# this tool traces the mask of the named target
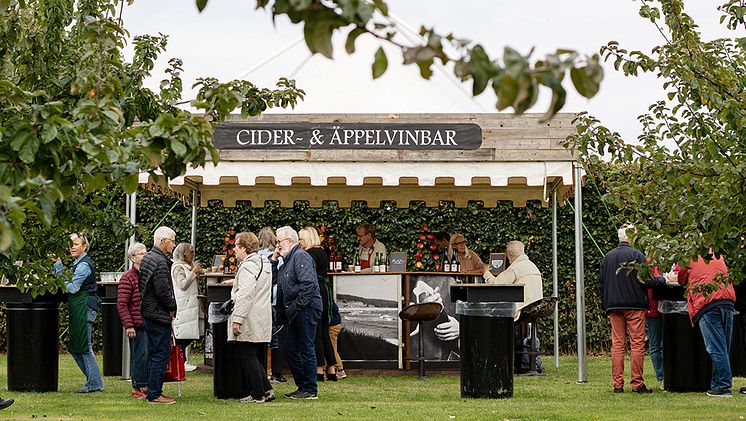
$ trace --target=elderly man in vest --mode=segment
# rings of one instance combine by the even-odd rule
[[[541,300],[543,296],[543,287],[541,273],[534,263],[530,261],[525,252],[525,245],[519,241],[510,241],[506,247],[506,254],[510,265],[507,269],[495,276],[488,270],[489,266],[485,264],[484,276],[486,283],[508,285],[524,285],[524,301],[517,306],[516,321],[520,316],[521,309],[534,302]],[[528,349],[530,339],[528,334],[524,334],[524,325],[516,325],[514,343],[516,351],[524,351]],[[515,369],[517,373],[524,373],[529,371],[529,355],[517,354],[515,356]],[[538,354],[535,359],[537,372],[543,371]]]
[[[687,289],[687,300],[688,310],[692,324],[698,324],[704,340],[706,350],[711,358],[713,367],[710,387],[707,396],[731,398],[732,374],[729,357],[732,339],[734,304],[736,297],[733,286],[728,280],[728,271],[724,260],[722,256],[709,255],[707,261],[700,256],[695,261],[691,259],[686,268],[677,268],[678,283],[683,286],[690,285]],[[701,287],[713,287],[712,291],[705,293]]]
[[[92,350],[91,336],[98,309],[98,302],[95,294],[97,289],[95,267],[91,258],[87,253],[89,244],[87,238],[80,234],[70,234],[71,243],[70,252],[72,258],[74,259],[72,269],[73,274],[71,279],[65,282],[66,291],[68,295],[69,313],[69,337],[68,350],[83,373],[86,377],[86,382],[83,387],[75,392],[80,394],[85,393],[99,392],[103,390],[103,383],[97,362]],[[55,272],[58,276],[65,267],[59,260],[54,265]]]
[[[171,273],[172,262],[168,257],[172,253],[176,243],[175,231],[164,226],[155,230],[154,237],[154,247],[142,258],[139,276],[139,288],[141,292],[141,311],[148,339],[148,375],[147,400],[152,403],[163,404],[172,404],[176,401],[162,393],[163,379],[169,358],[172,329],[172,320],[175,316],[177,306],[174,294]]]

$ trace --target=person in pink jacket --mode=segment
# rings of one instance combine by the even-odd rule
[[[148,380],[148,369],[147,364],[148,348],[147,335],[144,329],[144,324],[140,310],[141,302],[141,294],[138,285],[140,263],[147,250],[145,245],[141,243],[134,243],[129,247],[128,255],[133,264],[132,268],[121,277],[117,297],[117,310],[122,324],[129,339],[130,353],[130,368],[132,389],[131,397],[139,399],[144,398]]]

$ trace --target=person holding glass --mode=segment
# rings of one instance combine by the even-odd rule
[[[198,299],[198,276],[201,270],[201,264],[194,261],[195,251],[190,243],[181,243],[173,250],[173,262],[171,273],[174,293],[177,305],[176,316],[173,322],[173,327],[176,340],[182,351],[185,358],[185,371],[194,371],[197,367],[189,362],[188,348],[193,341],[200,338],[204,322],[204,315],[201,310]]]

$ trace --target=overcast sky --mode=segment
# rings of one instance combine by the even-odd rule
[[[302,40],[302,28],[281,17],[273,24],[270,12],[254,9],[255,2],[242,0],[211,0],[203,13],[198,13],[193,0],[138,0],[124,9],[125,25],[131,35],[164,33],[169,35],[168,52],[163,55],[148,86],[156,90],[168,58],[179,57],[184,61],[184,86],[189,88],[197,77],[210,76],[226,81],[241,77],[261,87],[272,87],[279,77],[292,76],[308,96],[294,111],[274,110],[270,112],[325,113],[465,113],[494,111],[495,98],[490,89],[475,99],[463,93],[471,90],[470,83],[458,86],[437,71],[429,82],[420,78],[417,66],[401,66],[401,52],[384,45],[389,57],[389,69],[380,79],[372,80],[370,66],[379,42],[364,36],[358,38],[356,54],[349,56],[344,50],[345,35],[339,34],[334,37],[335,53],[333,61],[319,55],[309,58],[308,50]],[[534,59],[558,48],[573,48],[584,54],[597,53],[600,46],[611,40],[619,41],[623,49],[648,51],[663,41],[653,25],[638,16],[639,2],[630,0],[528,0],[524,1],[484,0],[449,1],[441,0],[393,0],[388,2],[391,15],[406,26],[417,31],[421,25],[432,26],[440,33],[449,33],[481,43],[492,57],[501,56],[504,46],[510,46],[525,54],[535,46]],[[621,133],[627,141],[635,139],[639,133],[637,118],[653,102],[664,97],[660,82],[650,75],[627,79],[608,64],[600,93],[589,101],[571,90],[563,112],[587,111],[601,119],[606,126]],[[705,39],[732,35],[718,24],[717,2],[697,0],[686,2],[687,11],[700,26]],[[543,91],[540,100],[531,112],[544,112],[550,95]],[[287,51],[260,67],[256,67],[290,46]],[[187,89],[184,99],[193,99],[193,93]]]

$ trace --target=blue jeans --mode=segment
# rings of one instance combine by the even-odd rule
[[[649,349],[650,355],[653,365],[657,382],[663,382],[663,355],[662,332],[662,318],[646,318],[646,325],[648,333]]]
[[[316,373],[316,363],[315,344],[316,328],[320,318],[321,312],[318,310],[308,308],[299,310],[294,320],[287,325],[288,332],[286,342],[286,348],[288,359],[288,363],[295,382],[299,390],[313,394],[317,394]]]
[[[153,320],[144,319],[145,329],[147,333],[148,347],[148,388],[147,397],[148,401],[152,401],[158,398],[162,395],[163,379],[170,355],[170,348],[172,329],[170,324],[163,324]]]
[[[710,390],[715,391],[721,391],[730,390],[732,386],[732,375],[729,357],[729,352],[731,347],[733,323],[733,308],[729,306],[717,306],[707,310],[701,315],[698,323],[704,340],[706,350],[712,360],[713,370],[711,381]]]
[[[96,312],[88,308],[87,339],[89,346],[88,351],[83,353],[71,353],[74,360],[86,377],[86,382],[82,388],[81,391],[103,390],[103,383],[98,364],[92,349],[92,344],[91,339],[93,322],[89,320],[95,320]]]
[[[130,356],[130,364],[131,382],[133,388],[143,388],[148,386],[148,340],[146,330],[135,328],[136,336],[133,338],[129,338]]]

